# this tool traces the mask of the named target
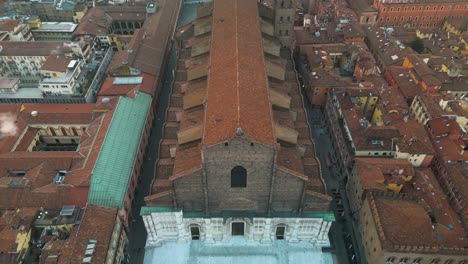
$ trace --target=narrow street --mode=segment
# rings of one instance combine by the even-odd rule
[[[170,93],[173,79],[173,70],[176,65],[176,53],[174,49],[171,52],[165,75],[165,80],[163,84],[158,102],[149,142],[143,165],[139,183],[136,189],[135,198],[135,204],[132,210],[132,218],[129,229],[129,243],[130,263],[143,263],[144,255],[144,249],[146,241],[146,232],[142,217],[139,216],[141,207],[144,206],[144,197],[149,194],[150,186],[154,176],[155,167],[159,152],[159,145],[162,135],[162,130],[165,119],[165,114],[168,103]]]
[[[342,264],[351,263],[360,263],[362,258],[358,252],[362,252],[362,247],[358,233],[353,231],[358,229],[352,227],[354,224],[351,216],[344,186],[340,186],[339,177],[333,163],[333,158],[329,156],[330,149],[331,145],[330,138],[324,125],[324,116],[321,109],[312,107],[307,98],[303,90],[304,103],[312,133],[316,149],[316,153],[320,161],[322,170],[322,174],[327,186],[328,192],[333,198],[331,209],[335,211],[336,219],[331,228],[330,235],[331,245],[335,248],[335,252],[338,263]],[[344,211],[344,218],[339,215]],[[329,169],[329,162],[332,165]],[[356,246],[360,250],[355,250]],[[334,192],[338,194],[336,196]]]

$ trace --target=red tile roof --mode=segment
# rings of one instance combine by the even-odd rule
[[[61,72],[66,72],[68,64],[71,62],[71,59],[67,58],[63,55],[51,55],[49,56],[48,56],[43,65],[40,70],[46,71]]]
[[[270,145],[276,144],[273,132],[271,108],[268,96],[268,87],[266,71],[257,69],[264,69],[263,47],[257,12],[257,2],[248,0],[231,1],[227,0],[219,0],[214,3],[213,23],[211,49],[211,63],[208,84],[208,94],[203,141],[204,145],[213,145],[235,137],[237,128],[242,128],[245,137],[251,140]]]
[[[14,30],[16,26],[17,26],[22,22],[19,20],[3,20],[5,21],[0,21],[0,31],[5,31],[9,32]]]
[[[144,73],[139,75],[139,77],[143,77],[143,80],[141,84],[114,84],[115,77],[107,77],[100,89],[99,96],[116,96],[120,95],[124,96],[130,93],[130,92],[141,91],[154,96],[156,84],[154,76],[149,74]]]
[[[65,246],[59,258],[59,264],[81,264],[84,257],[86,248],[89,243],[89,240],[97,240],[95,251],[92,256],[93,263],[105,263],[109,245],[112,236],[112,232],[116,223],[117,209],[92,205],[88,205],[82,219],[79,227],[72,229],[68,243]]]
[[[393,247],[394,245],[403,246],[412,246],[425,247],[437,245],[436,235],[432,227],[431,219],[424,209],[422,205],[413,200],[397,199],[392,199],[392,197],[381,196],[377,196],[370,199],[374,220],[378,230],[382,228],[379,232],[380,239],[384,247]]]

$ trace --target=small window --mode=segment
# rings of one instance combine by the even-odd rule
[[[231,187],[234,188],[245,188],[247,184],[247,172],[245,168],[241,166],[235,166],[231,171]]]

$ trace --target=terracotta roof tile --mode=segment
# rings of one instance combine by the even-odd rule
[[[270,145],[275,145],[272,123],[272,117],[268,93],[268,86],[266,72],[257,70],[265,68],[263,53],[263,47],[257,12],[257,5],[256,1],[243,0],[237,1],[219,0],[214,3],[214,7],[212,37],[210,54],[211,58],[210,74],[208,82],[208,89],[206,117],[203,144],[208,145],[213,145],[232,138],[236,135],[237,128],[241,128],[245,136],[254,141]]]
[[[85,256],[85,251],[89,240],[97,240],[96,248],[92,258],[94,263],[105,263],[109,245],[112,236],[112,232],[116,223],[117,213],[117,209],[97,206],[93,205],[88,205],[85,212],[79,228],[73,228],[70,237],[61,254],[58,263],[75,264],[81,264],[83,259]]]
[[[46,71],[62,72],[66,72],[68,64],[71,62],[71,59],[64,57],[66,56],[60,55],[52,55],[48,56],[43,65],[41,69],[41,70]]]

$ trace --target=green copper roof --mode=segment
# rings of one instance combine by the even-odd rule
[[[262,213],[251,211],[230,211],[214,212],[207,215],[202,212],[197,212],[183,211],[183,218],[220,218],[241,217],[245,217],[252,218],[256,217],[277,218],[321,218],[325,221],[330,222],[336,221],[333,212],[305,212],[301,214],[295,214],[291,212],[273,212],[269,215]],[[150,215],[151,213],[170,212],[174,212],[181,211],[181,209],[171,207],[151,206],[153,207],[146,206],[141,208],[140,214],[141,216]]]
[[[92,173],[91,185],[88,196],[88,203],[97,205],[113,207],[122,207],[134,165],[135,159],[146,120],[147,114],[151,104],[151,96],[144,93],[138,93],[134,99],[125,97],[120,97],[119,101],[99,155]]]

